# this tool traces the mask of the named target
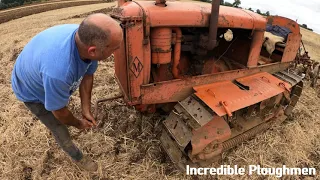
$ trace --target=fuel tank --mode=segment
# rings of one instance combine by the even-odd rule
[[[211,3],[181,2],[167,2],[165,7],[155,5],[155,2],[151,1],[141,1],[135,2],[131,1],[123,4],[121,7],[115,8],[111,15],[113,17],[122,21],[138,20],[142,20],[146,22],[146,26],[153,27],[164,27],[168,26],[173,27],[208,27],[211,11]],[[267,22],[267,20],[262,16],[247,10],[236,8],[221,6],[219,13],[218,28],[237,28],[246,29],[265,30]]]

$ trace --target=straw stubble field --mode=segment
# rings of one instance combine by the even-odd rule
[[[1,63],[0,80],[1,84],[0,95],[0,179],[175,179],[190,178],[176,171],[160,147],[160,143],[158,139],[161,118],[158,114],[141,115],[132,108],[123,105],[122,101],[118,100],[101,106],[99,116],[100,126],[87,132],[80,132],[74,128],[70,128],[74,142],[87,154],[99,163],[99,170],[95,173],[89,173],[79,170],[58,147],[48,130],[33,116],[28,112],[22,103],[17,101],[11,89],[10,78],[15,59],[26,43],[39,32],[54,25],[66,23],[80,23],[84,16],[88,13],[115,5],[114,3],[106,3],[68,8],[41,13],[14,20],[0,25],[0,57]],[[290,167],[314,167],[320,170],[320,131],[319,113],[320,108],[318,92],[308,87],[308,83],[306,88],[292,116],[282,126],[274,127],[266,132],[259,135],[254,139],[224,154],[223,164],[243,166],[251,164],[255,165],[259,164],[264,167],[280,167],[284,164]],[[92,101],[94,102],[98,99],[120,93],[113,76],[113,58],[111,57],[106,60],[100,62],[95,78]],[[304,38],[308,49],[314,57],[320,58],[320,53],[316,52],[319,47],[319,35],[303,30]],[[78,117],[80,114],[80,104],[79,93],[77,92],[71,97],[69,107]],[[239,177],[219,177],[219,179],[249,179],[248,175]],[[252,176],[251,179],[262,179],[257,176]],[[213,178],[208,176],[195,178]],[[276,177],[266,177],[272,179]],[[312,179],[316,177],[308,177]]]

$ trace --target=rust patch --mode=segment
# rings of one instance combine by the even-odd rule
[[[219,23],[223,22],[222,23],[222,24],[226,24],[226,25],[230,26],[230,24],[228,20],[223,16],[219,16]]]
[[[165,50],[161,48],[156,48],[152,49],[153,52],[162,53],[167,53],[173,51],[171,49]]]
[[[206,75],[196,76],[188,78],[163,82],[153,83],[141,86],[142,102],[144,104],[154,104],[170,102],[174,102],[183,100],[189,96],[193,93],[193,87],[195,86],[207,84],[222,81],[228,80],[232,80],[238,78],[243,77],[264,71],[272,73],[286,69],[291,63],[277,63],[272,65],[267,65],[248,69],[236,70],[214,74],[210,74]]]
[[[121,7],[116,7],[115,9],[114,7],[111,14],[113,15],[116,15],[123,16],[123,11],[125,10]]]
[[[214,141],[222,143],[224,141],[230,138],[231,136],[231,130],[229,126],[223,118],[218,116],[215,116],[211,121],[204,126],[197,130],[193,130],[193,136],[191,141],[192,147],[192,155],[195,155],[199,153],[207,146]]]
[[[201,18],[200,23],[203,24],[204,24],[204,18],[205,14],[204,16],[205,10],[205,8],[200,6]]]
[[[294,23],[290,22],[289,21],[288,26],[291,26],[295,28],[296,26]]]

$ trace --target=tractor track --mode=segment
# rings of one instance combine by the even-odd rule
[[[216,112],[211,112],[207,110],[206,106],[200,99],[193,95],[178,103],[168,117],[163,123],[163,130],[160,139],[163,149],[168,155],[176,167],[184,173],[186,170],[186,166],[201,167],[219,162],[222,158],[222,154],[235,147],[253,138],[257,135],[266,131],[274,125],[279,125],[287,119],[298,102],[302,92],[303,86],[302,78],[294,74],[288,72],[285,70],[272,74],[276,77],[285,82],[289,83],[292,87],[290,91],[289,90],[283,93],[278,101],[274,100],[273,104],[270,105],[271,109],[265,108],[260,109],[262,101],[256,104],[259,108],[258,115],[252,115],[249,110],[244,112],[248,113],[246,116],[238,115],[243,113],[239,110],[237,111],[241,113],[235,113],[236,121],[237,123],[232,122],[233,126],[232,132],[230,126],[230,135],[229,139],[225,140],[226,134],[228,133],[226,129],[229,128],[230,121],[223,118],[220,119],[213,115]],[[204,143],[211,138],[211,141],[201,151],[193,150],[199,147],[199,142]],[[267,115],[264,113],[271,110],[273,115],[270,118],[266,119]],[[205,129],[209,123],[209,127],[213,127],[220,130],[215,130],[210,128],[210,132]],[[245,121],[241,120],[241,116],[244,117]],[[216,134],[210,134],[210,133],[216,131]],[[281,116],[280,110],[284,113]],[[233,127],[239,126],[241,128],[235,128]],[[196,151],[195,156],[192,151]],[[250,108],[249,106],[245,108]]]
[[[0,11],[0,23],[4,23],[9,21],[12,20],[39,13],[52,10],[70,7],[77,6],[95,4],[101,3],[112,2],[112,0],[103,1],[101,0],[82,0],[78,1],[58,1],[42,3],[38,3],[33,5],[29,5],[21,6],[19,7],[6,10]]]

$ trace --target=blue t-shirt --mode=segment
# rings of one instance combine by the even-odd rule
[[[14,66],[11,79],[13,90],[18,100],[25,102],[39,102],[44,104],[45,108],[49,111],[57,110],[63,108],[68,104],[69,98],[72,94],[79,86],[85,74],[93,74],[96,70],[98,65],[97,61],[85,61],[81,59],[75,42],[75,34],[79,26],[75,24],[67,24],[52,27],[43,31],[37,35],[27,44],[19,55]]]

